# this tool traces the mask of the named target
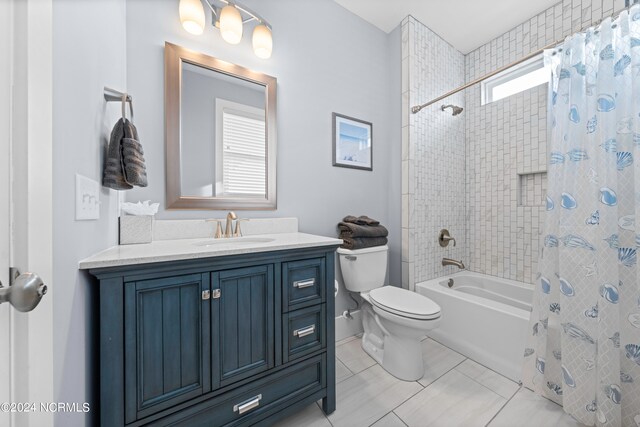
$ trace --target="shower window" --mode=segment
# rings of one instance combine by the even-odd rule
[[[481,104],[484,105],[507,97],[548,82],[550,78],[550,70],[544,64],[543,54],[542,53],[522,63],[513,66],[482,82],[481,87]]]

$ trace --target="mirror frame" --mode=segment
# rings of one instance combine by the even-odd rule
[[[165,41],[165,128],[166,156],[166,209],[227,210],[275,210],[277,206],[276,199],[276,166],[277,146],[276,123],[276,78],[265,74],[253,71],[245,68]],[[265,198],[234,197],[219,197],[185,196],[181,194],[181,161],[180,157],[181,125],[182,62],[185,62],[260,85],[265,87],[266,165],[266,191]]]

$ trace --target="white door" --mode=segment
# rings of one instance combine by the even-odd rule
[[[16,267],[24,273],[29,272],[37,273],[49,287],[49,292],[32,312],[20,313],[8,303],[0,303],[0,427],[29,427],[53,425],[53,413],[44,411],[40,403],[54,403],[53,384],[53,332],[52,235],[52,81],[51,40],[52,0],[0,0],[0,102],[0,280],[6,289],[9,284],[9,266]]]

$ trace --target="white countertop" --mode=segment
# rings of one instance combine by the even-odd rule
[[[338,245],[342,244],[342,240],[328,237],[296,232],[292,233],[265,234],[229,239],[196,238],[192,239],[161,240],[145,244],[115,246],[94,255],[79,262],[79,269],[90,269],[142,264],[170,261],[213,257],[294,249]],[[204,242],[211,242],[209,246],[200,246]],[[242,239],[246,239],[243,244]]]

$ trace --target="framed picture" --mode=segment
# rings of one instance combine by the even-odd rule
[[[333,166],[367,170],[372,171],[372,123],[346,116],[337,113],[333,113]]]

